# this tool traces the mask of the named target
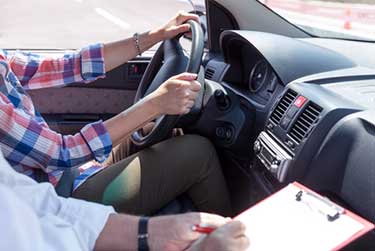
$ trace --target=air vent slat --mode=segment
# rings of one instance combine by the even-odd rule
[[[294,97],[288,96],[285,97],[285,102],[290,103],[294,100]]]
[[[319,119],[320,113],[321,113],[323,109],[314,103],[313,102],[309,102],[309,103],[302,113],[298,118],[292,127],[290,133],[288,134],[297,144],[301,143],[303,139],[305,139],[315,124],[315,122]]]
[[[215,69],[209,68],[207,68],[205,72],[205,78],[211,80],[213,77],[215,73]]]
[[[305,112],[304,114],[301,115],[301,119],[302,118],[306,121],[307,121],[308,124],[310,124],[314,122],[314,119],[311,117],[306,116]]]
[[[305,117],[310,116],[308,117],[312,119],[317,117],[319,115],[316,113],[314,113],[309,110],[306,109],[305,113],[307,114],[304,116],[307,116]]]
[[[275,114],[271,119],[274,123],[278,124],[280,122],[281,118],[282,117],[278,117],[280,116]]]
[[[298,123],[300,122],[296,123],[296,127],[303,132],[308,130],[309,129],[309,125],[300,123]]]
[[[281,118],[283,116],[284,112],[279,110],[275,110],[275,114],[279,116]]]
[[[306,124],[310,124],[311,122],[308,121],[301,116],[299,119],[300,119],[300,121]]]
[[[308,107],[310,112],[312,112],[316,114],[317,115],[319,115],[321,111],[321,109],[317,108],[317,109],[312,106]]]
[[[289,88],[275,108],[271,115],[270,120],[274,122],[274,123],[278,125],[290,106],[293,102],[297,96],[298,94],[294,91],[290,89]]]
[[[285,111],[286,111],[288,107],[287,108],[287,104],[281,103],[279,104],[281,108]]]
[[[298,141],[300,142],[304,138],[304,134],[301,133],[296,130],[295,131],[294,130],[292,134],[291,132],[292,139],[293,138]]]

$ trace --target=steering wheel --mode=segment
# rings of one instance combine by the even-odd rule
[[[134,103],[136,103],[146,96],[154,91],[162,84],[171,77],[184,72],[194,73],[198,74],[198,80],[202,85],[204,81],[203,73],[201,65],[204,48],[204,35],[200,23],[190,20],[187,23],[191,25],[192,41],[190,56],[186,55],[179,41],[182,35],[180,35],[172,39],[166,40],[161,44],[145,71],[137,90]],[[131,136],[132,141],[137,145],[143,147],[157,143],[164,139],[170,134],[171,130],[175,127],[181,116],[171,115],[163,115],[158,118],[157,119],[151,132],[144,136],[141,129],[135,131]],[[188,116],[192,114],[196,114],[200,112],[202,106],[203,96],[203,88],[202,88]]]

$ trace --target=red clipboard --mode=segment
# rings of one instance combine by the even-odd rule
[[[355,234],[349,239],[345,241],[331,251],[337,251],[343,248],[355,240],[364,235],[375,228],[374,224],[348,210],[349,209],[344,209],[344,214],[345,214],[363,225],[364,227],[363,229]],[[320,196],[319,194],[297,182],[294,182],[293,184],[303,190],[308,191],[318,196]]]
[[[302,198],[298,198],[299,195],[307,197],[307,196],[311,196],[311,198],[319,200],[318,204],[325,204],[325,209],[328,209],[328,213],[321,211],[316,211],[325,215],[328,221],[340,221],[340,216],[343,223],[344,219],[357,223],[355,223],[358,229],[361,224],[362,226],[360,229],[352,234],[348,235],[342,240],[334,242],[335,243],[341,243],[332,245],[327,249],[319,249],[319,251],[330,251],[328,250],[336,251],[346,246],[350,243],[374,229],[375,225],[368,221],[348,210],[330,201],[326,198],[321,196],[317,193],[297,182],[295,182],[263,200],[233,219],[243,221],[249,230],[249,227],[253,232],[248,234],[250,239],[250,243],[252,243],[252,238],[251,234],[256,232],[256,226],[260,226],[259,221],[260,223],[262,216],[265,220],[265,224],[267,224],[267,216],[262,214],[262,210],[267,209],[267,207],[272,207],[276,214],[280,211],[282,211],[281,207],[276,207],[275,201],[278,200],[279,205],[283,205],[283,200],[287,197],[281,197],[286,195],[286,190],[295,192],[297,191],[291,199],[297,201]],[[284,230],[286,237],[285,242],[287,242],[289,237],[287,234],[288,230],[286,227]],[[261,248],[257,248],[262,245],[258,245],[256,248],[252,249],[251,245],[249,250],[264,250]],[[302,245],[299,250],[306,250]],[[292,248],[284,250],[298,250]],[[291,231],[296,231],[296,228],[292,228]],[[258,239],[255,243],[256,246],[256,242],[261,243]],[[295,204],[300,202],[292,201]],[[290,194],[288,194],[288,199],[290,199]],[[272,240],[272,236],[269,236],[270,240]],[[290,215],[286,217],[295,217]],[[299,232],[304,230],[302,229],[297,231]],[[275,250],[282,250],[280,249],[272,249]],[[311,235],[312,239],[315,237]],[[333,224],[339,224],[337,222]]]

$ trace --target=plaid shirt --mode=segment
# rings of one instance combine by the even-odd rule
[[[10,53],[0,49],[0,145],[7,160],[17,171],[35,178],[34,169],[39,168],[48,173],[49,180],[54,186],[58,183],[64,169],[71,168],[79,168],[81,173],[75,182],[75,188],[90,176],[103,168],[100,164],[95,164],[88,162],[94,160],[100,163],[107,158],[112,148],[112,142],[106,129],[101,121],[86,125],[80,132],[74,135],[62,135],[51,130],[45,121],[35,108],[26,90],[54,87],[61,87],[72,83],[81,82],[87,83],[104,76],[104,68],[103,47],[100,43],[84,48],[77,52],[68,53],[58,58],[49,58],[34,54],[20,52]]]

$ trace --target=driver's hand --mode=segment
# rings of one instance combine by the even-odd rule
[[[183,73],[176,76],[172,77],[161,85],[160,87],[148,96],[160,115],[181,115],[189,113],[194,104],[197,97],[201,88],[200,83],[196,80],[197,76],[196,74],[187,73]]]
[[[190,28],[190,24],[185,24],[186,21],[190,20],[194,20],[198,22],[199,22],[199,18],[197,15],[182,11],[177,13],[173,18],[168,21],[168,23],[158,29],[161,32],[163,40],[170,39],[176,36],[181,33],[184,33],[189,32]]]
[[[243,251],[247,250],[250,244],[249,239],[245,236],[245,232],[246,228],[241,222],[236,221],[232,221],[218,228],[210,234],[197,240],[187,251],[211,251],[215,250],[216,251]]]

